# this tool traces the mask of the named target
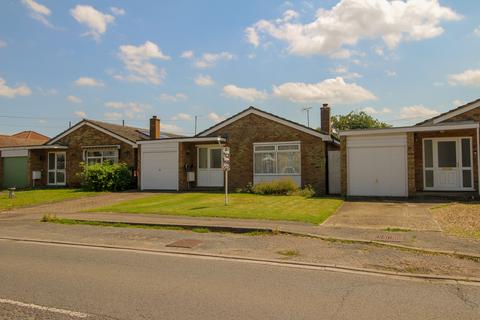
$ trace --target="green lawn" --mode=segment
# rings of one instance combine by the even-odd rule
[[[99,194],[95,192],[86,192],[79,189],[71,189],[64,188],[60,189],[42,189],[19,191],[15,191],[15,199],[8,199],[8,191],[0,191],[0,211],[16,208],[30,206],[71,199]]]
[[[279,220],[300,221],[318,224],[324,221],[337,210],[343,201],[339,199],[329,198],[306,198],[298,196],[264,196],[248,194],[231,194],[229,206],[224,206],[224,194],[206,193],[181,193],[179,194],[160,194],[148,197],[116,204],[111,206],[101,207],[88,211],[95,212],[144,213],[166,215],[178,215],[198,217],[219,217],[234,218]]]

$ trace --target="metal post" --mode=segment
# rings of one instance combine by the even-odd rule
[[[198,117],[199,116],[195,115],[195,136],[197,133],[197,121]]]
[[[228,170],[225,170],[225,204],[227,207],[228,203]]]

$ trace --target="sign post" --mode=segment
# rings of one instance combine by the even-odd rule
[[[228,173],[230,169],[230,148],[228,147],[224,147],[222,150],[223,159],[222,164],[225,176],[225,205],[228,205]]]

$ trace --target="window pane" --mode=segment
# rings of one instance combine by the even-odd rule
[[[118,159],[115,157],[104,157],[103,160],[104,163],[108,162],[113,163],[117,163]]]
[[[57,177],[57,183],[65,183],[65,173],[63,172],[58,172],[56,173]]]
[[[439,141],[438,144],[438,162],[439,162],[438,166],[443,168],[448,167],[457,167],[456,150],[456,142],[454,141]]]
[[[199,168],[204,169],[206,169],[208,164],[207,162],[208,160],[207,155],[208,157],[207,151],[208,153],[208,149],[204,148],[200,148],[199,151]]]
[[[65,154],[59,153],[57,153],[57,169],[65,169]]]
[[[210,168],[214,168],[216,169],[221,168],[222,160],[222,150],[220,149],[210,149]]]
[[[471,152],[470,139],[462,139],[462,166],[465,167],[471,167]]]
[[[276,162],[275,153],[256,153],[255,156],[255,173],[266,174],[272,174],[276,173]]]
[[[426,168],[430,168],[433,167],[433,147],[432,140],[424,140],[424,146],[425,162],[425,166]]]
[[[103,156],[106,157],[112,157],[116,156],[116,151],[103,151]]]
[[[255,151],[275,151],[275,146],[255,146]]]
[[[279,145],[278,148],[279,151],[292,150],[299,150],[299,145]]]
[[[472,186],[472,179],[471,170],[464,170],[462,171],[463,175],[463,187],[467,188],[471,188]]]
[[[425,186],[428,187],[433,187],[434,185],[434,172],[431,170],[426,170],[425,173]]]
[[[300,153],[298,152],[282,152],[277,154],[278,160],[278,173],[283,174],[299,174],[300,172]]]
[[[55,172],[48,172],[48,183],[50,184],[54,184],[55,182]]]
[[[53,153],[49,153],[48,156],[48,168],[51,170],[55,169],[55,154]]]
[[[87,164],[89,165],[98,164],[96,163],[101,163],[101,159],[99,158],[88,158],[87,160]]]

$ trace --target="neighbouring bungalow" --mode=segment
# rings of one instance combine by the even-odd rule
[[[461,195],[470,198],[479,196],[479,149],[480,99],[479,99],[412,126],[381,129],[353,130],[340,133],[341,145],[341,158],[342,194],[349,196],[381,196],[406,197],[439,195]]]

